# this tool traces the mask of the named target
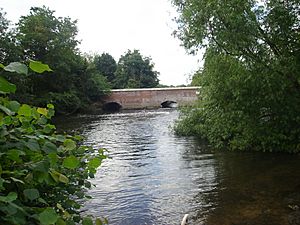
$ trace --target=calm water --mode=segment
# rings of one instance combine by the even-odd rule
[[[161,109],[156,111],[130,111],[107,115],[92,115],[78,116],[56,121],[58,128],[68,130],[76,130],[86,137],[86,143],[99,148],[106,148],[109,152],[110,159],[105,160],[93,181],[96,186],[89,192],[93,199],[86,202],[85,207],[89,214],[107,217],[112,225],[116,224],[125,225],[179,224],[185,213],[189,213],[189,224],[224,225],[262,225],[266,224],[277,225],[300,224],[300,214],[296,207],[300,205],[300,155],[249,153],[217,152],[211,151],[203,144],[192,138],[175,137],[170,128],[178,116],[178,111]]]

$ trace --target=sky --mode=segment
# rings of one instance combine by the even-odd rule
[[[190,76],[202,65],[202,58],[201,53],[195,56],[187,54],[186,50],[181,45],[180,41],[171,34],[176,28],[176,24],[173,20],[177,15],[175,8],[172,6],[170,0],[80,0],[74,1],[68,0],[0,0],[0,7],[7,13],[6,18],[16,24],[20,16],[28,15],[29,11],[32,6],[46,6],[55,11],[55,16],[60,17],[68,17],[78,20],[78,39],[81,40],[80,49],[82,53],[96,54],[109,53],[114,57],[116,61],[128,50],[138,49],[143,56],[152,58],[152,61],[155,65],[154,69],[160,73],[159,78],[161,84],[172,85],[188,84]]]

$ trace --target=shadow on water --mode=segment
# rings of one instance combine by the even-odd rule
[[[130,225],[151,224],[179,224],[184,214],[189,212],[190,224],[219,225],[292,225],[300,224],[299,214],[300,198],[299,190],[300,186],[300,164],[298,155],[227,152],[214,152],[209,150],[206,144],[191,138],[176,137],[170,129],[178,114],[177,110],[167,110],[161,109],[156,111],[124,111],[116,114],[100,115],[86,115],[67,118],[57,119],[56,123],[59,130],[76,131],[87,138],[85,143],[101,148],[107,148],[111,158],[105,161],[92,182],[97,185],[89,192],[93,199],[86,202],[85,209],[90,213],[96,216],[105,216],[109,218],[110,224]]]
[[[206,224],[223,225],[246,225],[250,224],[267,225],[277,225],[300,224],[299,216],[299,212],[291,209],[300,205],[300,181],[299,183],[300,170],[299,163],[300,157],[297,155],[273,154],[269,153],[252,153],[220,152],[215,154],[218,181],[218,194],[215,200],[216,206],[206,219]]]

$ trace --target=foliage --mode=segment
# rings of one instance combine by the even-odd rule
[[[30,59],[44,62],[52,67],[52,71],[46,71],[43,75],[37,74],[34,76],[12,76],[8,73],[2,74],[8,81],[18,86],[18,91],[10,95],[11,98],[24,103],[35,105],[43,107],[50,102],[55,106],[57,114],[69,114],[81,110],[85,110],[92,102],[101,100],[103,96],[109,93],[110,88],[134,88],[155,87],[159,84],[158,77],[159,73],[153,70],[154,66],[149,57],[143,57],[138,50],[130,51],[120,58],[118,65],[110,54],[106,53],[92,57],[81,55],[78,49],[78,44],[80,43],[77,39],[77,21],[67,17],[56,17],[55,12],[44,6],[42,7],[32,7],[27,15],[21,17],[16,25],[16,29],[10,29],[10,22],[5,18],[5,14],[0,8],[0,28],[1,32],[0,47],[0,62],[6,64],[11,61],[26,62]]]
[[[198,73],[194,78],[195,82],[202,86],[201,93],[202,98],[196,110],[191,110],[184,115],[182,122],[177,125],[177,131],[208,138],[215,147],[227,147],[231,149],[300,152],[300,116],[300,63],[300,41],[299,37],[300,21],[299,15],[300,11],[299,1],[231,1],[225,4],[219,1],[201,0],[175,0],[173,1],[181,15],[178,20],[179,28],[178,36],[182,39],[185,46],[192,51],[196,50],[200,47],[206,47],[205,63],[202,73]]]
[[[58,18],[54,16],[54,11],[52,11],[48,8],[44,7],[31,7],[29,15],[21,17],[18,24],[18,39],[23,47],[25,56],[26,58],[37,59],[43,61],[47,61],[52,60],[54,61],[52,56],[54,55],[60,58],[73,55],[76,53],[79,41],[76,40],[76,36],[78,31],[76,25],[77,21],[72,21],[69,17],[63,18]],[[55,65],[57,64],[59,60],[55,61]]]
[[[27,16],[22,16],[18,23],[17,32],[17,38],[23,51],[23,59],[25,60],[29,58],[35,60],[42,61],[52,66],[53,72],[35,76],[31,76],[26,79],[26,85],[30,87],[26,92],[35,96],[43,96],[48,95],[49,92],[60,93],[70,92],[78,89],[77,84],[86,68],[85,63],[77,52],[76,46],[79,42],[76,39],[77,30],[76,21],[73,21],[69,18],[56,18],[54,15],[54,11],[44,7],[43,8],[35,7],[30,9],[30,14]]]
[[[106,53],[102,53],[101,56],[97,55],[94,58],[94,63],[97,70],[101,75],[105,76],[110,83],[113,84],[113,83],[115,79],[115,73],[117,69],[117,64],[115,60],[110,54]]]
[[[52,102],[55,106],[58,113],[71,113],[83,108],[91,102],[97,100],[110,89],[108,83],[104,78],[97,76],[89,69],[91,64],[87,59],[80,55],[78,48],[79,41],[76,39],[77,31],[77,21],[69,18],[56,17],[53,11],[45,7],[32,7],[28,16],[22,16],[19,21],[14,36],[14,44],[18,46],[18,51],[13,49],[5,52],[5,56],[10,56],[10,59],[16,60],[27,61],[27,59],[33,59],[37,61],[42,61],[52,66],[53,71],[48,71],[42,75],[28,76],[11,76],[8,74],[3,74],[8,80],[14,83],[19,87],[18,90],[12,97],[20,101],[41,106],[45,106],[48,102]],[[0,14],[0,21],[4,20],[3,27],[7,30],[8,24],[4,17],[4,12],[2,18]],[[6,49],[10,49],[7,43],[10,39],[4,39]],[[3,62],[7,62],[6,58]],[[94,92],[99,91],[99,93]]]
[[[88,96],[91,100],[95,100],[99,99],[110,92],[110,86],[107,80],[104,76],[100,74],[95,72],[96,73],[91,73],[91,75],[87,82],[88,92]]]
[[[13,60],[11,59],[19,60],[19,49],[15,42],[14,32],[10,29],[9,30],[10,25],[10,21],[9,21],[5,18],[6,14],[3,10],[4,9],[0,8],[0,62],[5,63],[11,62]]]
[[[158,77],[159,73],[153,70],[154,66],[155,65],[151,62],[151,58],[147,57],[143,57],[138,50],[131,51],[129,49],[126,54],[121,56],[118,62],[118,65],[116,73],[115,86],[117,88],[147,88],[156,87],[159,83]]]
[[[0,163],[0,224],[39,224],[46,225],[55,224],[59,225],[68,224],[74,224],[80,222],[85,225],[94,223],[90,217],[82,218],[79,212],[81,206],[80,200],[88,197],[85,191],[92,186],[88,179],[93,178],[97,168],[105,157],[102,150],[96,150],[91,147],[79,145],[82,137],[56,134],[55,130],[55,126],[48,122],[54,114],[54,105],[48,104],[47,108],[33,107],[29,105],[10,100],[6,95],[16,90],[16,86],[1,76],[0,83]],[[12,63],[7,66],[1,64],[1,68],[7,71],[19,73],[27,73],[26,66],[20,63]],[[32,62],[29,67],[36,72],[40,72],[51,69],[47,66],[38,62]],[[95,224],[102,224],[101,219],[96,219]]]
[[[202,70],[201,69],[197,71],[196,71],[194,75],[192,77],[191,85],[194,86],[199,86],[201,83]]]

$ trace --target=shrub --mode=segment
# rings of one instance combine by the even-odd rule
[[[79,214],[81,206],[79,200],[89,197],[85,191],[92,186],[88,179],[93,178],[97,168],[105,157],[102,149],[96,150],[91,147],[79,145],[82,138],[78,136],[64,135],[57,134],[54,126],[49,121],[54,114],[54,105],[48,104],[47,108],[41,108],[33,107],[29,105],[10,100],[6,95],[15,91],[16,87],[0,76],[0,90],[1,94],[0,101],[0,210],[0,224],[40,224],[44,225],[57,224],[61,225],[66,224],[73,224],[81,222],[84,224],[93,224],[92,220],[89,216],[84,218]],[[26,66],[20,63],[16,63],[11,66],[4,67],[2,64],[1,67],[12,72],[27,73]],[[96,224],[102,224],[101,219],[96,219]],[[30,64],[30,68],[37,72],[37,69]],[[45,64],[38,64],[40,69]]]

